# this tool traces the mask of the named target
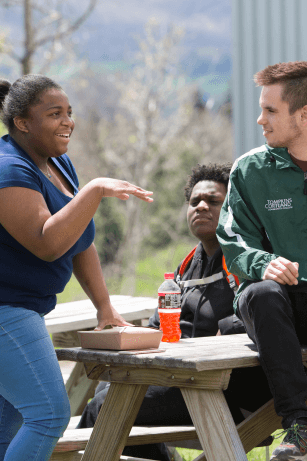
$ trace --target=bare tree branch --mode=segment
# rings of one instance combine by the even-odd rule
[[[71,34],[76,31],[89,16],[94,9],[97,3],[97,0],[90,0],[89,6],[88,7],[84,13],[72,24],[68,23],[65,29],[57,34],[57,39],[59,40]],[[36,48],[44,45],[55,38],[51,34],[36,41],[35,41],[34,45]]]
[[[93,120],[82,120],[83,138],[80,138],[80,162],[87,163],[83,151],[90,149],[91,139],[100,140],[101,147],[95,151],[97,156],[96,166],[101,165],[101,175],[125,179],[146,189],[155,191],[155,201],[152,205],[144,204],[132,198],[123,204],[121,215],[125,215],[125,226],[124,237],[116,257],[116,272],[121,280],[126,280],[121,289],[121,294],[134,294],[136,282],[136,264],[145,238],[158,246],[160,237],[166,241],[178,241],[185,233],[186,205],[182,206],[184,185],[189,170],[199,162],[230,160],[232,155],[231,134],[231,127],[215,121],[213,115],[207,110],[200,111],[194,107],[197,88],[193,85],[188,85],[184,77],[180,76],[176,68],[176,60],[179,60],[177,45],[181,32],[170,28],[163,37],[152,23],[147,26],[145,39],[140,42],[140,50],[131,72],[112,78],[119,93],[119,99],[115,114],[111,121],[101,119],[94,130]],[[101,88],[97,82],[96,99],[90,99],[98,114],[105,100],[98,99]],[[91,94],[95,85],[92,80],[87,91]]]
[[[98,0],[88,0],[88,4],[86,9],[78,18],[73,21],[70,18],[66,19],[59,9],[63,6],[63,2],[58,2],[58,5],[53,8],[44,8],[44,5],[34,0],[0,0],[0,7],[7,8],[20,6],[22,8],[24,23],[24,39],[22,55],[19,55],[15,50],[16,42],[8,39],[6,41],[5,53],[20,64],[22,68],[22,73],[25,74],[32,72],[34,55],[36,55],[40,50],[49,45],[49,50],[44,54],[48,57],[43,57],[43,64],[41,68],[45,72],[49,67],[51,62],[58,57],[59,53],[58,44],[62,44],[62,42],[73,34],[87,19],[97,5]],[[38,16],[43,16],[40,20]]]
[[[21,2],[17,0],[0,0],[0,6],[5,7],[3,8],[8,8],[14,6],[20,6]]]

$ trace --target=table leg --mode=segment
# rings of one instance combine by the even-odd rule
[[[71,409],[71,416],[76,416],[81,415],[89,399],[93,397],[97,386],[99,381],[92,380],[88,379],[82,362],[77,362],[75,365],[65,386],[69,398]]]
[[[91,436],[81,461],[118,461],[126,443],[127,439],[147,390],[148,385],[140,385],[112,383],[97,419]]]
[[[82,362],[77,362],[74,367],[69,377],[65,387],[69,398],[71,409],[71,416],[76,416],[81,415],[89,399],[93,397],[98,381],[89,380],[85,372],[84,365]],[[52,336],[52,340],[55,347],[67,348],[70,347],[76,347],[80,346],[80,343],[77,331],[69,331],[67,332],[54,333]]]
[[[181,388],[182,393],[196,430],[207,460],[214,461],[248,461],[242,444],[222,390],[206,390]]]

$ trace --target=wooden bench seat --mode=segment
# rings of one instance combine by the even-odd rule
[[[68,426],[62,438],[60,438],[50,459],[50,461],[81,461],[87,443],[91,435],[93,428],[81,429],[75,429],[80,420],[80,416],[76,416],[71,418]],[[175,440],[176,438],[176,432],[178,432],[178,428],[159,428],[155,427],[151,428],[141,427],[134,427],[131,431],[127,445],[131,445],[152,443],[152,437],[157,437],[157,441],[161,441],[161,432],[164,429],[169,429],[169,435],[163,437],[166,439],[170,439],[174,440],[173,434],[175,434]],[[196,439],[197,446],[200,447],[194,427],[188,426],[186,432],[186,438],[193,437]],[[137,458],[122,455],[119,461],[153,461],[147,459]],[[184,436],[183,431],[181,436]]]
[[[171,446],[187,448],[192,448],[201,450],[201,446],[199,442],[195,428],[191,426],[157,427],[134,426],[131,431],[127,442],[127,446],[136,445],[142,445],[152,443],[159,443],[164,442]],[[85,448],[93,430],[92,428],[80,429],[72,429],[69,425],[62,438],[60,438],[49,461],[80,461]],[[127,459],[127,461],[139,460],[135,458],[121,456],[121,460]]]
[[[181,447],[186,448],[202,449],[194,426],[168,426],[164,427],[150,426],[133,426],[126,443],[127,446],[136,445],[140,445],[165,442],[169,446]],[[273,400],[271,400],[256,412],[248,417],[241,423],[237,427],[242,443],[246,452],[249,452],[253,447],[252,440],[255,440],[255,432],[257,435],[258,444],[262,441],[277,429],[281,428],[281,418],[277,416],[274,409]],[[58,442],[52,455],[49,461],[80,461],[82,457],[82,450],[84,450],[93,430],[92,428],[80,429],[74,429],[78,423],[80,417],[73,417],[63,436]],[[202,455],[201,460],[206,460]],[[127,460],[132,461],[132,457]]]
[[[84,451],[79,451],[81,452],[58,453],[52,454],[50,461],[81,461]],[[153,461],[155,460],[151,460],[142,458],[138,458],[127,456],[122,456],[124,455],[120,456],[120,461]]]
[[[197,434],[195,428],[192,426],[176,426],[172,427],[150,426],[134,426],[131,431],[126,446],[137,445],[142,445],[151,443],[172,442],[178,442],[188,440],[198,440]],[[93,430],[92,428],[87,428],[83,429],[67,429],[62,438],[60,438],[55,448],[54,452],[63,452],[84,450]]]

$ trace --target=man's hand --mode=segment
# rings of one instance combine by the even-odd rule
[[[271,261],[267,267],[265,271],[263,276],[263,280],[273,280],[281,284],[286,285],[297,285],[298,283],[297,276],[298,278],[298,272],[299,264],[296,262],[292,262],[283,257],[279,257],[276,259]]]

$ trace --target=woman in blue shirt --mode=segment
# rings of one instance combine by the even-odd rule
[[[77,175],[66,153],[74,125],[72,110],[67,97],[59,85],[46,77],[38,75],[28,75],[18,79],[12,86],[8,81],[0,80],[0,107],[3,121],[9,133],[0,140],[0,461],[48,460],[58,439],[66,428],[70,415],[69,404],[56,356],[42,317],[55,307],[57,293],[62,292],[73,272],[97,310],[98,330],[107,325],[128,325],[111,305],[94,244],[94,224],[92,219],[103,197],[116,197],[126,201],[130,194],[151,203],[151,193],[127,182],[108,178],[98,178],[91,181],[79,191]]]

